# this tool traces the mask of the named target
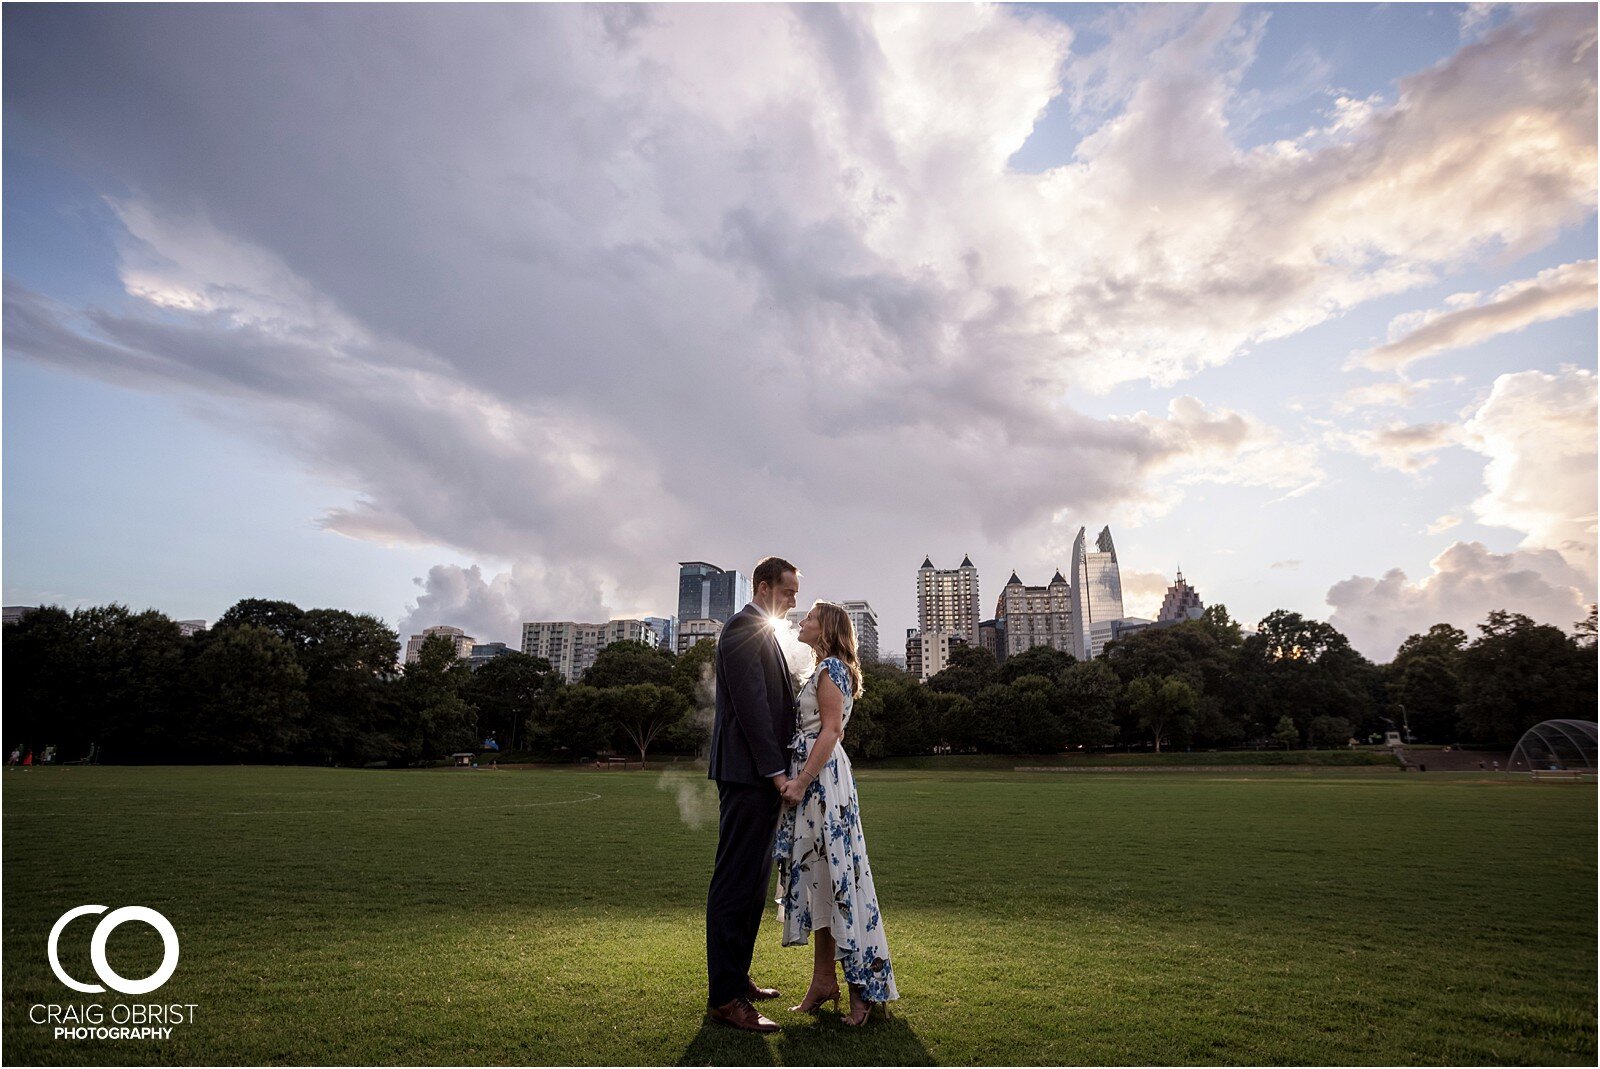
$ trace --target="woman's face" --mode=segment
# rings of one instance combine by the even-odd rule
[[[821,640],[821,626],[818,608],[814,606],[800,624],[798,635],[799,642],[814,646]]]

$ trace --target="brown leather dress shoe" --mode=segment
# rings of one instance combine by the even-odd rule
[[[770,1000],[780,997],[781,992],[775,988],[766,988],[758,986],[753,980],[747,977],[747,990],[744,997],[752,1001]]]
[[[740,1029],[764,1033],[776,1032],[780,1030],[780,1026],[754,1009],[747,997],[739,996],[725,1004],[712,1009],[708,1015],[710,1019],[719,1023]]]

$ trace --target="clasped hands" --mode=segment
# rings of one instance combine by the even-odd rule
[[[798,805],[803,798],[806,788],[810,781],[809,777],[804,774],[785,778],[779,788],[780,795],[785,805],[792,806]]]

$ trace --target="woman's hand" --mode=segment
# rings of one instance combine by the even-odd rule
[[[789,779],[780,793],[785,804],[792,806],[798,805],[802,799],[810,780],[803,773]]]

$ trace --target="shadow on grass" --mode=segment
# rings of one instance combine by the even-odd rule
[[[864,1028],[856,1029],[843,1024],[835,1015],[825,1014],[804,1022],[784,1024],[783,1031],[776,1034],[750,1033],[704,1019],[700,1029],[675,1062],[681,1066],[750,1065],[932,1065],[936,1062],[905,1018],[886,1018],[876,1009],[872,1019]]]

